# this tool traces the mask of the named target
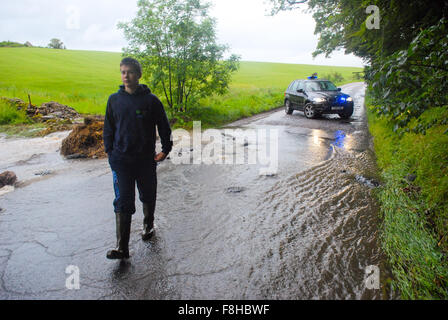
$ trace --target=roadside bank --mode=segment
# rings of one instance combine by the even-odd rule
[[[420,124],[426,128],[425,133],[416,133],[411,129],[418,126],[417,122],[411,122],[402,135],[394,131],[392,126],[386,120],[375,115],[372,110],[372,102],[366,93],[366,105],[369,129],[374,139],[374,146],[378,165],[384,185],[376,192],[381,206],[380,212],[382,220],[381,245],[388,258],[394,277],[391,286],[401,292],[401,299],[448,299],[448,263],[447,259],[448,247],[448,125],[442,121],[448,117],[448,107],[432,108],[424,113],[420,119]]]

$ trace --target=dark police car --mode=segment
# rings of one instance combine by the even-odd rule
[[[346,119],[350,118],[353,113],[354,107],[353,98],[348,95],[341,92],[341,89],[336,87],[331,81],[318,79],[317,76],[313,75],[306,80],[294,80],[289,86],[285,93],[285,101],[284,99],[285,111],[288,114],[292,114],[294,109],[295,110],[303,111],[307,118],[314,118],[321,114],[337,114],[342,118]]]

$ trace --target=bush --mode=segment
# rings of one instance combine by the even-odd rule
[[[344,78],[341,73],[340,73],[336,71],[335,72],[327,74],[324,74],[322,78],[325,79],[329,80],[337,84],[343,82],[344,80]]]
[[[11,124],[16,124],[29,123],[33,122],[27,117],[25,110],[17,110],[17,108],[13,105],[5,101],[0,99],[0,125]]]
[[[25,45],[20,43],[8,41],[3,41],[1,42],[0,43],[0,47],[25,47]]]

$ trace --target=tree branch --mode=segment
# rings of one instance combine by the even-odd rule
[[[157,49],[157,53],[159,61],[159,67],[163,68],[163,63],[162,52],[161,47],[158,41],[155,41],[155,42]],[[171,108],[173,107],[172,102],[171,100],[170,102],[170,98],[168,95],[165,84],[163,78],[161,81],[163,90],[168,103]]]
[[[286,0],[288,3],[289,4],[291,5],[300,4],[307,2],[307,0],[296,1],[290,0]]]
[[[271,12],[271,16],[277,14],[281,11],[289,10],[293,9],[296,5],[302,4],[307,2],[309,0],[271,0],[273,7]]]

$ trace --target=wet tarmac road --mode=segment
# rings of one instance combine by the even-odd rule
[[[112,177],[107,160],[64,160],[56,153],[61,140],[68,133],[59,133],[40,140],[8,140],[0,137],[0,146],[9,153],[0,157],[0,171],[10,170],[16,172],[22,184],[14,190],[2,188],[0,192],[0,299],[384,299],[380,290],[368,289],[365,284],[365,268],[371,265],[379,266],[384,274],[383,258],[378,246],[378,209],[372,194],[376,179],[376,170],[363,108],[364,84],[354,83],[343,87],[343,91],[354,96],[355,112],[351,120],[342,120],[332,115],[313,120],[306,119],[300,111],[287,116],[283,110],[268,113],[236,122],[220,133],[234,142],[230,129],[253,130],[274,130],[278,136],[278,168],[274,172],[262,173],[262,165],[176,164],[174,158],[158,166],[158,199],[156,213],[156,236],[148,243],[141,242],[142,218],[141,204],[137,201],[137,212],[134,216],[130,243],[131,259],[126,262],[109,261],[105,257],[106,251],[115,245]],[[67,266],[75,266],[79,272],[79,289],[67,289],[67,279],[75,274]],[[170,157],[182,154],[194,158],[194,148],[178,144]],[[249,140],[244,145],[248,151],[260,148]],[[235,152],[228,152],[222,158],[235,156]]]

